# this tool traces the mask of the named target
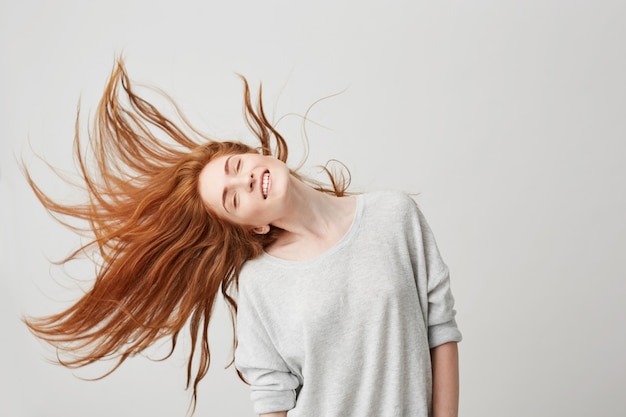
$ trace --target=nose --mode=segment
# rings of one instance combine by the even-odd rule
[[[243,191],[253,191],[254,187],[254,175],[251,171],[247,173],[241,173],[233,178],[232,185],[237,188]]]

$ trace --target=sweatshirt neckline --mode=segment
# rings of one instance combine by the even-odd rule
[[[264,252],[261,259],[268,262],[284,266],[296,266],[298,267],[310,265],[317,263],[331,256],[340,250],[350,242],[355,234],[359,227],[364,209],[364,198],[363,194],[355,194],[356,202],[355,212],[350,226],[346,232],[339,241],[335,243],[332,247],[319,255],[313,258],[301,261],[297,260],[289,260],[277,257]]]

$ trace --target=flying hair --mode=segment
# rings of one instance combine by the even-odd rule
[[[199,174],[207,163],[220,155],[258,152],[287,162],[288,148],[284,139],[268,120],[263,108],[261,87],[254,107],[247,80],[243,77],[244,119],[261,146],[255,148],[240,142],[214,140],[194,129],[170,97],[163,93],[163,97],[177,110],[181,120],[179,125],[170,120],[152,104],[137,94],[126,71],[123,59],[119,58],[111,74],[93,120],[86,146],[80,134],[80,111],[76,118],[74,144],[80,187],[86,194],[84,203],[64,204],[50,197],[35,182],[23,164],[26,179],[41,203],[58,221],[78,232],[88,231],[89,241],[60,262],[65,264],[85,253],[98,260],[93,285],[81,298],[64,311],[44,317],[25,317],[24,321],[33,334],[56,347],[59,363],[70,368],[79,368],[108,358],[116,363],[103,377],[114,371],[126,360],[164,338],[170,341],[169,357],[175,349],[182,330],[187,326],[192,341],[187,362],[187,388],[193,390],[191,405],[195,411],[198,384],[207,373],[211,359],[208,334],[208,327],[217,296],[221,293],[230,309],[234,327],[237,308],[236,295],[239,272],[245,262],[260,255],[266,247],[275,241],[281,230],[273,226],[267,235],[258,235],[244,228],[220,219],[204,206],[199,194],[198,185]],[[330,178],[331,186],[305,178],[292,170],[293,175],[322,192],[343,196],[350,181],[323,167]],[[76,226],[76,221],[87,225],[85,230]]]

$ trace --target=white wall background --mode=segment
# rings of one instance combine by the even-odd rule
[[[80,96],[84,119],[94,110],[116,54],[123,52],[132,78],[162,87],[176,98],[198,127],[223,139],[249,137],[241,119],[241,86],[234,72],[264,83],[268,105],[277,117],[288,112],[303,113],[314,100],[347,89],[343,94],[316,106],[310,116],[330,129],[309,126],[312,165],[336,157],[351,167],[355,190],[390,188],[416,192],[452,272],[460,326],[464,333],[461,351],[461,416],[626,416],[625,256],[626,252],[626,2],[605,0],[343,1],[159,1],[0,0],[0,114],[1,272],[0,415],[21,417],[184,416],[189,398],[184,389],[183,350],[163,364],[136,357],[103,381],[85,383],[68,370],[45,362],[52,352],[33,338],[18,320],[22,314],[52,313],[77,294],[62,268],[50,266],[48,259],[60,259],[78,244],[78,239],[53,221],[37,203],[15,163],[22,155],[45,190],[61,198],[74,196],[32,154],[37,153],[56,166],[72,171],[71,150],[75,112]],[[227,317],[221,309],[213,327],[213,367],[201,386],[197,416],[253,416],[246,388],[228,368],[230,335]],[[299,120],[292,118],[284,127],[296,150],[300,142]],[[67,272],[88,277],[91,269],[81,264]],[[77,371],[77,376],[93,376],[97,370]]]

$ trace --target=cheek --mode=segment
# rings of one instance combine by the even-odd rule
[[[254,218],[259,216],[262,215],[262,214],[264,210],[260,207],[258,203],[251,203],[247,205],[246,206],[244,210],[243,209],[241,214],[248,218]]]
[[[259,216],[261,212],[257,206],[247,199],[245,200],[240,200],[240,205],[236,212],[228,216],[229,220],[243,226],[248,226],[254,223]]]

